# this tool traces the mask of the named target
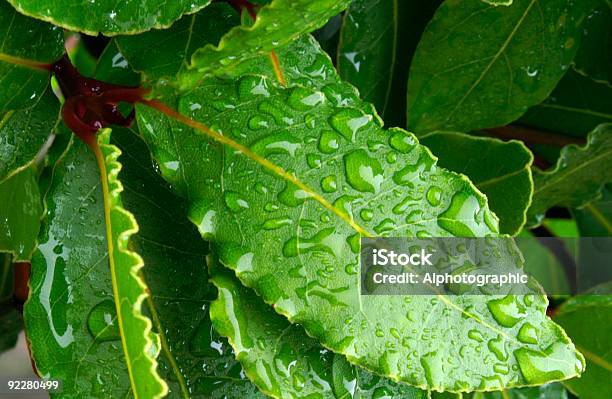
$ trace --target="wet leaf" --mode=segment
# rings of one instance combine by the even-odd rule
[[[557,383],[552,383],[538,387],[524,388],[519,388],[508,390],[501,392],[494,392],[465,394],[462,398],[467,399],[567,399],[568,397],[567,392],[561,384]]]
[[[590,1],[574,2],[570,0],[517,0],[507,7],[493,6],[481,1],[451,0],[443,3],[427,27],[419,44],[411,66],[408,90],[408,127],[419,133],[441,130],[467,131],[504,125],[520,117],[528,108],[541,102],[550,94],[569,66],[578,48],[581,36],[580,23],[589,11]]]
[[[251,290],[241,285],[232,272],[219,265],[217,260],[211,257],[209,263],[213,283],[217,286],[220,295],[211,305],[211,318],[214,326],[222,335],[227,336],[234,349],[237,358],[244,366],[246,375],[266,394],[274,398],[302,398],[311,396],[321,398],[381,398],[426,399],[427,392],[373,375],[360,368],[350,365],[345,358],[325,349],[314,339],[307,336],[301,326],[291,324],[283,317],[275,313]]]
[[[352,2],[343,19],[338,50],[337,65],[340,76],[358,88],[364,100],[372,102],[386,123],[393,126],[405,126],[406,95],[409,65],[422,33],[437,7],[441,4],[440,0],[393,1],[383,0],[357,0]]]
[[[582,362],[564,333],[545,316],[546,298],[538,295],[515,305],[525,310],[520,322],[508,324],[497,309],[518,298],[493,299],[482,296],[458,297],[434,297],[360,296],[358,280],[359,236],[497,236],[497,220],[487,207],[486,199],[466,178],[439,168],[426,148],[418,144],[414,136],[400,129],[383,130],[371,108],[360,100],[350,86],[339,82],[328,59],[317,57],[310,58],[327,77],[318,74],[311,88],[294,83],[293,76],[308,81],[308,74],[285,61],[289,89],[266,77],[249,75],[237,80],[210,80],[178,100],[164,99],[194,120],[206,123],[210,128],[182,118],[198,132],[147,107],[137,105],[138,124],[167,182],[190,202],[189,217],[218,251],[222,265],[234,269],[243,284],[254,289],[279,313],[304,327],[307,333],[321,341],[324,346],[347,356],[350,361],[374,372],[424,388],[454,390],[491,389],[563,379],[580,373]],[[524,344],[516,337],[525,323],[539,332],[537,343]],[[460,359],[463,364],[475,365],[470,374],[449,359]],[[511,253],[503,261],[516,268],[521,262]],[[456,336],[469,343],[463,350],[461,344],[440,337]],[[466,338],[472,329],[483,335],[476,340]],[[494,364],[483,362],[484,356],[492,356]]]
[[[612,334],[612,295],[601,295],[593,296],[586,295],[572,298],[561,307],[555,317],[555,321],[561,324],[572,338],[587,360],[587,369],[581,378],[563,382],[569,390],[581,398],[604,399],[612,397],[612,386],[604,382],[612,379],[612,354],[610,350],[609,338]],[[590,328],[585,328],[586,324]]]
[[[503,142],[499,140],[485,137],[476,137],[464,134],[452,132],[434,132],[420,137],[421,143],[429,148],[438,159],[438,164],[442,167],[468,176],[478,189],[486,195],[491,209],[500,218],[500,232],[512,235],[517,234],[525,223],[527,210],[531,202],[533,187],[531,172],[531,165],[534,157],[521,141]]]
[[[24,309],[33,356],[39,371],[63,380],[63,392],[79,396],[124,397],[131,388],[117,322],[105,237],[103,201],[96,161],[88,148],[74,138],[55,167],[54,180],[46,200],[50,213],[45,222],[41,245],[34,258],[32,280],[33,295]],[[156,175],[147,150],[134,132],[116,128],[114,142],[124,152],[120,159],[124,166],[119,175],[126,189],[120,194],[125,208],[132,210],[140,222],[139,232],[130,238],[131,249],[143,254],[145,266],[141,271],[152,294],[143,307],[154,323],[160,375],[167,381],[171,397],[182,396],[184,390],[191,391],[195,397],[220,398],[260,398],[256,388],[245,379],[229,345],[213,331],[208,315],[208,305],[215,295],[214,289],[209,286],[204,257],[207,246],[184,216],[185,209],[182,201],[170,193],[166,184]]]
[[[204,10],[196,14],[185,16],[171,27],[164,30],[152,30],[143,34],[134,36],[125,36],[117,38],[117,43],[123,54],[135,70],[143,72],[148,80],[153,82],[164,77],[171,78],[186,70],[193,54],[196,50],[208,44],[217,45],[221,37],[232,27],[241,23],[238,13],[226,3],[213,3]]]
[[[612,88],[604,84],[595,82],[591,79],[582,75],[571,69],[563,78],[548,98],[543,102],[530,108],[520,120],[521,123],[547,130],[574,136],[584,137],[599,125],[605,123],[612,123]]]
[[[275,0],[258,10],[256,22],[252,25],[244,25],[231,29],[222,39],[217,47],[209,44],[197,50],[193,55],[188,69],[183,71],[179,76],[179,85],[182,90],[186,90],[196,87],[204,78],[213,74],[218,75],[230,73],[243,61],[269,53],[273,49],[286,45],[301,35],[312,31],[324,25],[327,20],[341,11],[348,6],[351,0]]]
[[[150,320],[141,314],[142,301],[146,296],[141,280],[136,274],[142,263],[139,257],[127,248],[130,237],[137,229],[132,216],[121,208],[119,194],[121,190],[117,178],[120,166],[116,161],[118,150],[102,142],[108,172],[110,217],[105,221],[104,202],[99,174],[93,154],[84,144],[74,138],[55,166],[54,180],[46,197],[48,213],[38,248],[32,259],[31,296],[25,307],[25,317],[32,353],[39,373],[62,379],[64,394],[92,396],[123,395],[130,391],[130,374],[139,383],[132,386],[135,397],[155,397],[163,392],[163,386],[155,375],[155,363],[156,351],[150,331]],[[107,232],[113,243],[111,256],[106,242]],[[115,305],[114,290],[120,293],[122,300]],[[108,133],[101,137],[108,140]],[[109,233],[105,226],[112,226]],[[93,363],[95,368],[85,367]]]
[[[597,7],[588,15],[584,26],[582,43],[575,58],[574,63],[576,70],[597,82],[607,84],[608,87],[612,88],[612,51],[609,45],[612,41],[612,2],[609,0],[598,0]]]
[[[602,124],[589,134],[586,146],[582,147],[571,145],[564,148],[554,169],[547,171],[534,170],[534,191],[533,200],[528,212],[528,225],[533,226],[540,224],[546,211],[554,206],[578,207],[600,196],[604,184],[612,180],[612,124]]]
[[[45,90],[44,94],[36,98],[35,102],[29,107],[24,109],[7,111],[0,119],[0,182],[4,181],[14,174],[31,166],[42,147],[52,133],[59,116],[59,103],[50,90]]]
[[[612,236],[612,184],[608,184],[604,188],[601,199],[589,203],[578,209],[574,209],[572,212],[576,220],[578,227],[581,236],[588,237],[601,237]]]
[[[160,333],[161,352],[158,360],[160,364],[159,371],[169,385],[169,397],[191,396],[205,398],[264,398],[246,378],[231,349],[224,338],[219,336],[213,328],[209,316],[209,304],[216,296],[216,290],[208,281],[205,259],[209,247],[201,238],[196,229],[185,217],[187,211],[185,201],[172,194],[167,184],[155,171],[147,148],[135,132],[115,129],[113,141],[122,151],[121,161],[124,167],[120,176],[125,188],[122,198],[126,209],[132,210],[140,226],[139,234],[134,235],[132,241],[135,250],[142,254],[145,264],[143,275],[151,292],[147,307],[153,316],[155,332]]]
[[[63,52],[63,33],[61,29],[52,25],[31,19],[21,15],[5,2],[0,2],[0,36],[2,40],[0,47],[0,74],[2,78],[0,82],[0,115],[9,110],[30,107],[38,101],[40,96],[45,92],[49,84],[49,72],[36,67],[36,65],[51,63],[60,58]]]
[[[183,15],[196,12],[209,4],[211,0],[174,0],[170,2],[159,0],[145,0],[134,2],[125,0],[112,2],[101,0],[82,0],[78,1],[62,0],[56,1],[52,4],[35,0],[8,0],[19,12],[32,17],[51,22],[55,25],[69,30],[81,32],[94,36],[101,34],[109,36],[121,34],[136,34],[154,28],[163,28],[169,26]]]
[[[8,252],[12,254],[15,261],[25,261],[29,260],[36,246],[41,217],[43,212],[41,198],[37,181],[37,175],[34,168],[30,167],[13,175],[0,183],[0,252]]]

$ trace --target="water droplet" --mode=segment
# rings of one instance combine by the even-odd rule
[[[339,147],[339,143],[342,138],[337,132],[331,131],[323,131],[321,135],[319,140],[318,147],[320,151],[326,154],[330,154],[335,152]]]
[[[484,236],[487,231],[480,228],[483,227],[476,222],[477,216],[481,209],[481,203],[472,193],[462,191],[455,194],[452,198],[449,206],[438,218],[438,225],[455,236],[460,237],[465,237]]]
[[[337,179],[335,175],[329,175],[321,180],[321,186],[324,192],[328,193],[335,192],[337,189]]]
[[[393,131],[389,140],[389,145],[396,150],[402,153],[408,153],[413,150],[416,146],[416,140],[413,135],[400,129],[389,129]]]
[[[323,93],[318,91],[313,91],[309,89],[301,87],[295,87],[289,96],[287,102],[289,106],[298,111],[307,111],[316,106],[323,103],[325,101],[325,97]]]
[[[348,140],[352,142],[355,140],[355,136],[359,129],[367,125],[372,119],[372,115],[367,115],[356,109],[350,108],[344,108],[330,118],[330,123],[332,127]]]
[[[259,96],[269,97],[270,93],[268,87],[267,79],[262,77],[254,76],[246,76],[240,80],[239,85],[238,91],[240,98],[252,99],[252,95]]]
[[[321,157],[317,154],[315,154],[309,153],[311,154],[307,154],[307,163],[309,167],[313,169],[321,167],[322,163]]]
[[[229,209],[235,212],[240,212],[244,210],[249,208],[249,204],[240,194],[233,191],[226,191],[224,194],[224,198],[225,202]]]
[[[542,384],[552,380],[559,380],[574,375],[583,371],[585,365],[584,360],[581,355],[577,360],[576,355],[572,348],[561,342],[555,342],[543,351],[538,351],[527,348],[520,348],[514,351],[520,370],[527,383],[532,384]]]
[[[439,187],[435,186],[431,186],[433,187],[430,187],[426,194],[426,198],[427,200],[431,206],[435,206],[439,205],[441,201],[442,191]]]
[[[353,151],[344,157],[345,169],[348,181],[351,186],[357,190],[363,192],[377,192],[384,179],[383,170],[380,164],[377,160],[370,157],[365,150],[360,149]]]
[[[501,326],[508,327],[512,327],[518,323],[526,314],[526,308],[517,301],[516,297],[512,295],[509,295],[501,299],[492,300],[487,303],[489,310],[495,319]]]
[[[473,340],[479,342],[483,342],[484,340],[484,338],[481,332],[477,330],[473,329],[468,332],[468,337]]]
[[[307,199],[311,197],[311,194],[301,189],[297,186],[291,183],[287,183],[286,187],[279,193],[278,198],[280,202],[286,205],[291,207],[295,207],[299,206],[304,203]]]
[[[110,300],[106,300],[96,305],[91,311],[88,317],[87,322],[88,329],[91,335],[98,341],[111,341],[120,339],[120,335],[119,328],[117,324],[117,316],[114,302]]]
[[[489,340],[487,345],[490,351],[496,356],[498,360],[503,361],[507,361],[508,355],[504,346],[504,341],[503,336],[499,335],[494,339]]]
[[[289,218],[272,218],[274,219],[269,219],[265,221],[262,227],[263,229],[268,230],[274,230],[292,224],[292,220]]]
[[[250,118],[248,122],[248,126],[250,129],[255,130],[265,129],[269,127],[269,123],[267,119],[259,115],[256,115],[251,118]]]
[[[537,329],[531,324],[526,321],[520,329],[518,334],[518,338],[521,342],[529,344],[537,344],[538,342]]]
[[[270,135],[258,140],[250,146],[251,150],[259,155],[266,156],[273,154],[286,154],[293,157],[296,155],[296,151],[301,148],[302,144],[299,140],[288,133],[284,132]]]
[[[373,219],[374,214],[372,210],[367,208],[365,208],[361,210],[360,213],[361,218],[365,221],[369,221]]]

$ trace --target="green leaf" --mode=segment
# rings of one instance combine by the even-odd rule
[[[574,136],[585,136],[599,125],[605,123],[612,123],[612,88],[604,84],[595,82],[591,79],[582,75],[571,69],[563,78],[548,98],[543,102],[530,108],[520,120],[521,123],[547,130]]]
[[[597,399],[606,399],[612,397],[612,353],[610,349],[610,336],[612,336],[612,295],[601,295],[597,296],[579,296],[570,300],[561,307],[554,319],[565,328],[587,360],[587,368],[581,379],[574,379],[564,382],[570,391],[582,398]]]
[[[533,277],[539,282],[546,292],[550,294],[569,293],[571,292],[567,276],[562,265],[559,260],[551,250],[540,243],[533,234],[528,231],[523,230],[519,236],[526,239],[518,239],[517,244],[521,251],[525,260],[525,264],[524,271]]]
[[[530,107],[543,101],[552,91],[567,69],[577,50],[581,34],[580,24],[589,10],[590,1],[575,3],[571,0],[517,0],[507,7],[496,7],[481,1],[449,0],[442,4],[427,27],[419,44],[411,66],[408,88],[408,127],[419,133],[441,130],[467,131],[504,125],[518,118]]]
[[[612,181],[612,124],[602,124],[589,134],[586,146],[582,147],[571,145],[564,148],[554,169],[549,171],[541,171],[534,168],[534,191],[533,200],[528,212],[528,225],[533,226],[540,224],[547,210],[555,206],[578,207],[600,196],[603,185],[608,182]]]
[[[575,68],[586,76],[598,82],[606,84],[612,89],[612,51],[609,46],[612,41],[612,2],[609,0],[598,0],[598,4],[594,11],[590,13],[584,25],[583,40],[574,61]]]
[[[552,383],[537,387],[525,388],[518,388],[500,392],[480,392],[469,394],[463,396],[464,399],[567,399],[568,397],[567,392],[561,384],[557,383]]]
[[[80,0],[76,2],[68,0],[60,0],[51,4],[34,0],[8,0],[17,10],[23,14],[52,23],[63,28],[84,33],[95,36],[100,33],[109,36],[121,34],[136,34],[154,28],[167,28],[184,14],[193,13],[208,5],[211,0],[174,0],[170,2],[162,0],[142,0],[138,2],[126,1]]]
[[[220,266],[212,256],[209,260],[210,279],[219,289],[219,297],[211,304],[211,318],[216,330],[229,339],[238,359],[244,367],[246,375],[266,394],[274,398],[300,398],[307,397],[330,398],[361,397],[419,399],[426,399],[427,393],[407,385],[399,384],[373,375],[364,370],[350,365],[345,358],[325,349],[314,339],[307,336],[301,326],[291,324],[283,317],[274,313],[253,291],[241,285],[232,272]]]
[[[50,90],[46,90],[43,94],[37,97],[34,103],[29,107],[24,109],[7,111],[0,119],[0,182],[4,181],[11,176],[31,166],[34,162],[41,148],[51,135],[59,117],[59,103]]]
[[[604,188],[601,199],[588,203],[581,208],[572,210],[572,213],[575,217],[580,235],[586,237],[601,237],[612,236],[612,184],[608,184]]]
[[[73,138],[55,167],[53,182],[46,196],[47,217],[38,248],[32,260],[31,294],[24,311],[32,353],[39,373],[63,380],[63,393],[78,396],[125,396],[130,390],[130,368],[138,383],[133,390],[134,396],[149,397],[157,396],[160,384],[154,374],[154,348],[147,327],[148,321],[140,312],[141,302],[145,295],[136,273],[140,265],[139,259],[127,249],[130,236],[136,229],[131,216],[119,207],[118,163],[113,159],[118,154],[105,144],[102,148],[107,152],[108,182],[111,188],[109,201],[110,219],[112,230],[113,253],[108,257],[103,193],[94,155],[84,144]],[[113,283],[117,275],[121,280],[116,286],[122,300],[115,305]],[[108,268],[109,262],[119,267],[115,272]],[[127,345],[128,361],[122,348]]]
[[[209,316],[209,304],[216,296],[216,290],[208,281],[205,258],[208,248],[193,225],[185,217],[187,211],[185,201],[172,194],[166,182],[158,176],[153,167],[148,150],[136,133],[121,129],[114,131],[113,140],[123,153],[121,179],[125,187],[122,197],[126,209],[131,209],[140,224],[140,232],[132,238],[134,249],[144,257],[143,275],[151,292],[151,299],[146,301],[154,322],[155,331],[160,334],[161,352],[159,359],[160,373],[169,384],[169,397],[195,396],[219,399],[224,398],[264,398],[246,378],[228,343],[213,330]]]
[[[38,252],[34,256],[31,282],[32,296],[24,308],[33,357],[40,372],[62,379],[64,394],[97,397],[123,397],[130,392],[130,382],[121,345],[113,294],[105,237],[103,199],[95,157],[85,145],[73,138],[55,168],[53,183],[46,198],[49,211]],[[125,129],[115,129],[113,141],[123,150],[121,178],[126,190],[120,194],[126,209],[132,210],[140,222],[140,232],[129,239],[130,246],[143,255],[146,266],[141,270],[151,292],[145,308],[154,323],[155,333],[159,335],[159,372],[168,382],[171,397],[183,396],[183,388],[194,394],[212,398],[260,398],[255,387],[243,376],[228,344],[211,329],[207,306],[216,294],[208,283],[204,257],[206,245],[184,215],[186,211],[182,200],[175,197],[154,170],[147,149],[134,133]]]
[[[40,96],[44,94],[49,84],[49,71],[44,70],[44,64],[49,64],[60,58],[63,52],[63,33],[61,29],[55,26],[28,18],[19,13],[3,0],[0,4],[0,36],[2,40],[0,47],[0,97],[0,114],[12,109],[17,109],[28,107],[37,102]]]
[[[153,30],[137,36],[127,36],[117,38],[117,44],[134,69],[143,72],[149,81],[155,81],[164,77],[175,77],[178,73],[186,70],[193,54],[196,50],[208,44],[216,45],[224,34],[232,27],[241,23],[237,12],[228,3],[213,3],[204,10],[196,14],[186,16],[166,30]]]
[[[460,391],[540,383],[578,375],[582,360],[562,331],[545,317],[546,298],[538,295],[525,306],[524,322],[532,324],[541,332],[537,346],[525,344],[515,338],[523,324],[499,325],[489,307],[497,308],[497,300],[482,296],[458,297],[434,297],[360,296],[358,287],[359,237],[366,235],[421,236],[474,236],[497,235],[497,220],[487,207],[485,197],[465,178],[437,167],[431,154],[412,135],[400,129],[383,130],[371,108],[356,97],[351,86],[339,82],[332,71],[322,91],[298,85],[286,88],[263,76],[248,75],[238,80],[209,80],[175,102],[179,110],[191,120],[153,102],[148,102],[197,130],[197,132],[143,105],[136,105],[139,127],[167,182],[190,202],[189,217],[218,251],[222,264],[235,270],[242,283],[253,289],[290,321],[303,325],[307,333],[335,352],[346,355],[350,361],[375,372],[419,387]],[[442,359],[462,358],[462,364],[477,365],[469,377],[459,365],[442,370]],[[308,73],[285,61],[286,78],[295,75],[308,81]],[[329,59],[303,56],[325,72],[332,70]],[[459,353],[461,344],[440,338],[453,335],[474,348]],[[470,329],[482,333],[482,343],[467,338]],[[504,259],[512,266],[521,265],[517,256]],[[507,342],[507,352],[495,350],[501,341]],[[491,356],[499,367],[482,361],[484,356]],[[418,332],[427,327],[426,339],[418,339]],[[321,50],[310,48],[311,55]]]
[[[149,296],[148,289],[139,272],[144,265],[143,259],[129,248],[129,238],[139,230],[134,216],[124,208],[120,197],[123,187],[118,177],[122,166],[117,159],[121,153],[117,147],[110,144],[110,128],[98,134],[99,150],[104,157],[104,168],[100,163],[100,155],[96,154],[100,168],[104,173],[102,180],[106,233],[108,248],[108,258],[110,266],[113,295],[115,299],[116,318],[134,396],[144,398],[162,398],[168,391],[167,385],[157,374],[157,358],[155,338],[151,333],[151,320],[142,313],[143,304]]]
[[[115,84],[134,87],[139,85],[140,81],[140,77],[138,73],[134,72],[123,54],[119,49],[117,43],[117,39],[112,39],[104,50],[97,61],[97,64],[94,71],[94,77],[99,80]]]
[[[239,63],[268,53],[274,49],[286,45],[301,35],[314,30],[324,25],[327,20],[348,6],[351,0],[274,0],[258,12],[256,22],[252,25],[243,25],[232,29],[224,36],[216,47],[209,44],[197,50],[193,55],[188,69],[183,71],[179,75],[179,84],[182,91],[196,87],[204,78],[213,74],[219,75],[230,73]]]
[[[337,66],[340,76],[358,88],[364,100],[372,102],[386,123],[393,126],[405,126],[406,91],[410,61],[426,24],[431,18],[436,8],[441,4],[441,0],[390,1],[386,0],[355,0],[344,15],[338,50]]]
[[[434,132],[420,137],[422,144],[428,147],[438,159],[438,165],[445,168],[468,176],[478,189],[487,196],[490,207],[500,219],[500,232],[512,235],[517,234],[525,223],[527,210],[530,206],[533,189],[533,182],[530,168],[533,161],[533,155],[521,141],[504,142],[493,138],[478,137],[452,132]]]
[[[32,166],[16,174],[0,183],[0,252],[8,252],[13,254],[15,261],[25,261],[29,260],[36,246],[37,238],[40,226],[40,220],[43,212],[36,171]]]

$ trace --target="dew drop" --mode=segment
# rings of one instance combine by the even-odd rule
[[[384,179],[383,170],[380,164],[377,160],[370,157],[365,150],[359,149],[361,150],[355,150],[344,157],[345,169],[347,180],[352,187],[361,192],[377,192]]]
[[[225,202],[229,209],[235,212],[240,212],[245,210],[249,208],[249,204],[240,194],[233,191],[226,191],[224,194],[224,198]]]
[[[106,300],[97,304],[90,312],[87,321],[87,326],[90,333],[97,341],[111,341],[120,339],[120,335],[119,328],[117,324],[117,316],[114,302],[110,300]]]
[[[321,186],[324,192],[329,193],[335,192],[337,189],[337,180],[335,175],[329,175],[321,180]]]

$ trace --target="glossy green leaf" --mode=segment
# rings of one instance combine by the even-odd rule
[[[571,293],[567,276],[562,265],[557,257],[546,247],[536,240],[536,237],[531,233],[527,231],[522,231],[519,237],[529,237],[532,239],[519,239],[517,243],[525,260],[525,264],[524,268],[525,272],[534,277],[541,285],[547,293]]]
[[[553,383],[542,386],[529,388],[518,388],[500,392],[476,393],[464,395],[463,399],[567,399],[568,397],[567,392],[561,384],[557,383]]]
[[[63,33],[61,29],[55,26],[28,18],[19,13],[3,0],[0,4],[0,36],[2,40],[0,44],[0,114],[10,110],[32,106],[45,91],[49,83],[49,72],[35,68],[40,64],[51,63],[61,57],[63,50]]]
[[[94,77],[99,80],[115,84],[134,87],[139,85],[140,81],[140,75],[134,71],[118,47],[117,43],[117,39],[112,39],[104,50],[97,61],[96,67],[94,71]]]
[[[340,76],[358,88],[364,100],[372,102],[386,123],[393,126],[405,126],[406,95],[409,65],[422,33],[437,7],[441,4],[441,0],[413,0],[409,1],[387,0],[357,0],[352,2],[343,19],[337,58],[337,65]]]
[[[40,150],[55,128],[59,114],[59,103],[50,90],[45,90],[44,94],[38,96],[32,106],[24,109],[7,111],[0,120],[0,183],[14,174],[31,166]]]
[[[135,133],[121,129],[114,131],[113,141],[122,151],[121,161],[123,166],[121,178],[125,188],[122,198],[126,209],[130,209],[139,222],[140,230],[132,239],[134,249],[144,257],[143,275],[151,292],[151,300],[146,303],[153,317],[155,331],[160,334],[161,352],[159,357],[160,373],[169,384],[169,397],[183,397],[188,396],[219,399],[224,398],[264,398],[247,379],[235,359],[231,347],[213,330],[209,316],[209,304],[216,295],[216,290],[208,281],[205,258],[209,248],[185,216],[187,211],[185,201],[172,194],[167,184],[155,171],[147,148]]]
[[[0,252],[9,252],[13,254],[15,261],[25,261],[29,260],[35,248],[40,225],[40,220],[43,212],[41,198],[37,181],[37,175],[34,168],[27,168],[0,183]]]
[[[598,0],[597,7],[588,16],[584,25],[583,38],[582,43],[574,60],[575,68],[586,76],[598,82],[606,84],[612,89],[612,51],[609,44],[612,43],[612,2],[609,0]]]
[[[52,2],[33,0],[8,0],[18,11],[26,15],[49,22],[66,29],[85,33],[94,36],[100,33],[109,36],[121,34],[135,34],[154,28],[164,28],[169,26],[183,15],[196,12],[209,4],[211,0],[174,0],[170,2],[162,0],[143,0],[136,2],[125,0],[114,1],[96,0],[81,0],[77,1],[63,0],[56,0]]]
[[[461,0],[447,0],[437,11],[422,37],[411,65],[408,89],[408,126],[419,134],[439,130],[467,131],[504,125],[518,118],[530,107],[541,102],[550,94],[569,66],[578,48],[581,35],[580,23],[589,11],[590,1],[574,2],[570,0],[515,0],[509,7],[496,7],[481,1]]]
[[[211,304],[211,318],[216,330],[228,338],[234,349],[237,358],[243,365],[247,376],[265,393],[274,398],[301,398],[305,397],[328,398],[382,398],[425,399],[428,393],[406,385],[396,383],[369,373],[348,363],[345,358],[325,349],[315,340],[307,336],[302,327],[290,324],[285,318],[276,314],[251,290],[241,285],[232,272],[219,265],[216,259],[210,258],[209,263],[212,279],[219,291],[219,297]]]
[[[108,397],[123,397],[130,392],[130,383],[122,350],[116,316],[105,238],[103,201],[96,161],[88,148],[74,138],[55,167],[54,180],[47,198],[50,213],[42,236],[43,243],[34,258],[32,280],[32,297],[24,309],[33,356],[39,371],[62,379],[65,394],[77,396]],[[245,379],[229,345],[212,330],[208,314],[208,305],[216,292],[208,284],[204,257],[206,245],[186,218],[183,202],[170,193],[166,183],[156,175],[147,150],[133,132],[116,128],[113,141],[123,151],[120,178],[126,189],[121,195],[125,208],[132,210],[140,222],[140,231],[129,239],[131,247],[143,255],[145,267],[141,270],[151,292],[145,309],[154,322],[154,332],[159,335],[159,372],[168,382],[171,397],[183,397],[186,389],[193,397],[220,398],[260,398],[256,388]]]
[[[574,136],[585,136],[600,124],[607,123],[612,123],[612,88],[602,83],[597,83],[573,70],[569,70],[548,98],[543,102],[530,108],[520,120],[521,123],[546,130]]]
[[[130,236],[135,230],[129,215],[119,207],[119,187],[116,178],[119,167],[115,160],[116,152],[108,153],[107,163],[111,198],[109,203],[111,212],[113,254],[110,258],[107,251],[104,204],[99,174],[94,156],[84,144],[74,138],[55,166],[54,179],[46,198],[48,211],[46,223],[40,239],[41,243],[32,260],[31,295],[25,307],[25,318],[33,356],[39,373],[63,380],[63,393],[79,396],[123,396],[130,391],[130,367],[138,382],[133,391],[135,396],[154,397],[159,384],[154,376],[153,343],[146,326],[149,322],[140,312],[141,298],[134,299],[134,293],[140,286],[136,273],[139,262],[127,248]],[[122,293],[118,313],[113,298],[113,272],[108,263],[121,267],[115,271],[121,280],[117,288]],[[127,362],[122,346],[127,345],[130,360]],[[126,290],[126,284],[139,284],[136,289],[129,285]],[[109,146],[103,145],[105,151],[110,150]]]
[[[612,295],[600,295],[596,296],[579,296],[570,300],[561,307],[554,319],[563,326],[584,355],[587,362],[586,371],[580,379],[574,379],[564,382],[568,389],[581,398],[598,399],[606,399],[612,397],[612,354],[610,346],[610,336],[612,336]]]
[[[546,211],[554,206],[578,207],[598,197],[604,184],[612,181],[612,124],[602,124],[589,134],[587,145],[583,147],[572,145],[565,147],[562,151],[556,166],[553,170],[547,171],[534,170],[534,192],[532,204],[528,212],[528,224],[532,226],[537,225],[541,222]]]
[[[493,138],[478,137],[452,132],[433,132],[420,138],[421,143],[428,147],[438,159],[438,165],[445,168],[468,176],[478,189],[486,195],[491,209],[500,218],[500,232],[513,235],[519,232],[526,220],[526,213],[531,201],[533,186],[531,167],[533,156],[524,144],[518,141],[503,142]]]
[[[198,50],[193,54],[189,68],[181,72],[179,76],[179,85],[181,89],[186,90],[197,86],[208,75],[230,73],[240,63],[246,60],[266,54],[276,48],[286,45],[301,35],[324,25],[327,20],[348,6],[351,0],[275,0],[258,11],[256,22],[252,25],[244,25],[231,29],[222,39],[217,47],[209,44]]]
[[[580,234],[586,237],[599,237],[612,236],[612,184],[608,184],[604,188],[601,199],[591,202],[578,209],[574,209],[572,212],[576,220]]]
[[[129,238],[139,230],[134,216],[122,206],[121,194],[123,187],[118,177],[122,167],[117,159],[121,153],[117,147],[110,144],[110,129],[99,132],[98,141],[105,164],[103,179],[108,179],[106,184],[102,181],[107,243],[112,242],[108,246],[108,260],[110,265],[112,290],[115,300],[116,318],[134,396],[138,398],[158,398],[164,396],[168,389],[166,383],[156,374],[158,345],[155,341],[156,337],[151,333],[151,320],[142,313],[144,303],[150,295],[140,271],[144,265],[142,258],[129,248]]]
[[[466,178],[437,167],[431,154],[410,134],[400,129],[383,130],[371,108],[357,98],[352,87],[338,81],[328,58],[302,56],[300,63],[310,59],[314,65],[284,64],[290,88],[284,88],[267,77],[250,75],[237,80],[210,80],[175,102],[180,112],[208,125],[197,132],[143,105],[136,106],[140,129],[164,176],[176,191],[190,200],[189,217],[218,250],[222,264],[235,270],[241,281],[292,322],[303,325],[308,334],[320,340],[324,346],[346,356],[352,362],[377,373],[421,387],[459,391],[541,383],[579,374],[582,360],[559,328],[544,316],[546,299],[538,295],[526,305],[517,303],[526,313],[522,323],[500,325],[495,318],[497,301],[483,296],[441,298],[422,296],[411,298],[376,296],[361,297],[358,288],[359,237],[365,235],[422,236],[474,236],[497,235],[497,220],[487,207],[486,200]],[[524,322],[540,330],[540,339],[535,347],[515,339]],[[305,81],[315,66],[319,72],[312,89],[294,84],[293,76]],[[478,365],[468,376],[460,365],[443,367],[443,359],[462,358],[462,364]],[[470,343],[460,354],[461,344],[440,338],[452,335]],[[467,338],[470,329],[483,335],[476,340]],[[520,266],[519,259],[511,256],[504,261]],[[496,349],[502,340],[508,345],[503,352]],[[491,356],[495,365],[481,361],[486,356]],[[425,327],[425,339],[416,340]],[[311,56],[320,50],[310,47]]]
[[[193,54],[196,50],[206,45],[216,45],[224,34],[232,27],[241,23],[237,12],[226,3],[214,3],[199,13],[186,16],[166,30],[153,30],[137,36],[126,36],[117,38],[117,42],[123,55],[129,60],[130,64],[135,70],[143,72],[148,80],[155,81],[164,77],[175,77],[178,73],[186,70]]]
[[[105,396],[124,397],[128,393],[130,385],[117,327],[105,237],[104,212],[99,174],[94,156],[85,145],[74,137],[54,167],[53,181],[45,198],[47,213],[39,240],[40,244],[32,259],[31,290],[30,297],[24,308],[24,317],[33,360],[39,373],[63,380],[63,394],[77,396]],[[90,330],[89,325],[101,328]]]

